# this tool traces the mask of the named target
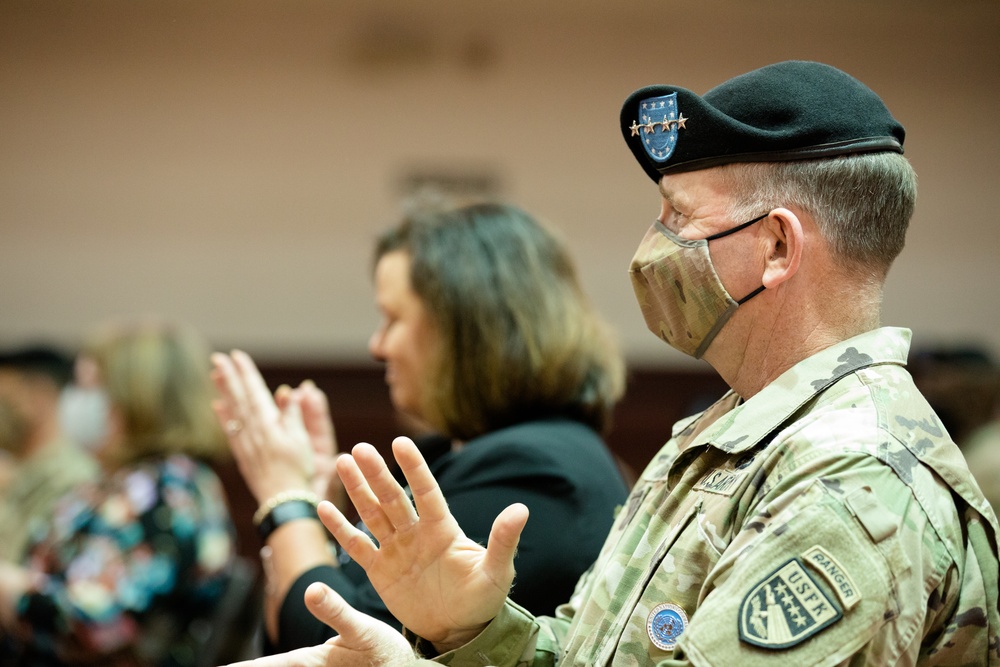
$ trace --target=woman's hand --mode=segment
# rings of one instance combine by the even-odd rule
[[[401,436],[393,441],[393,452],[414,496],[412,502],[390,473],[384,461],[373,446],[363,443],[338,459],[337,468],[349,496],[378,545],[351,524],[330,503],[320,503],[319,516],[346,552],[362,567],[391,613],[413,632],[434,644],[442,652],[461,646],[479,634],[501,610],[514,577],[513,561],[519,538],[528,517],[528,509],[522,504],[509,505],[495,520],[486,548],[466,537],[450,513],[442,493],[413,441]]]
[[[304,393],[284,387],[278,390],[276,402],[251,358],[243,352],[234,351],[229,355],[218,353],[212,355],[213,368],[212,377],[221,397],[212,403],[216,415],[225,432],[238,467],[252,494],[262,503],[285,490],[312,490],[317,472],[313,441],[327,439],[321,446],[332,452],[332,426],[317,429],[315,437],[307,430],[302,403]],[[315,422],[320,417],[311,406],[310,419]]]
[[[305,380],[293,391],[280,391],[288,388],[280,388],[276,395],[277,404],[281,409],[286,397],[297,396],[301,411],[304,426],[309,436],[312,447],[315,470],[313,481],[313,490],[319,498],[330,500],[343,512],[347,505],[347,497],[339,477],[336,472],[336,459],[339,455],[333,423],[330,416],[327,395],[310,380]]]

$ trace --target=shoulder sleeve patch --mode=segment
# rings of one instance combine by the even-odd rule
[[[741,603],[738,619],[740,639],[744,642],[767,649],[785,649],[799,644],[842,618],[842,608],[827,596],[806,569],[799,558],[792,558],[753,587]]]
[[[821,546],[815,545],[803,554],[803,560],[825,578],[831,588],[839,598],[845,609],[850,609],[862,599],[860,591],[846,570],[837,560],[834,556]]]

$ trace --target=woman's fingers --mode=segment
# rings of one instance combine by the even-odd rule
[[[333,456],[337,455],[337,448],[334,427],[329,410],[329,404],[326,394],[309,379],[300,384],[296,391],[301,397],[301,406],[304,424],[309,433],[314,450],[320,455]]]
[[[283,412],[287,408],[288,402],[292,399],[293,391],[287,384],[282,384],[275,390],[273,395],[275,403],[279,410]]]
[[[288,389],[288,397],[281,409],[281,422],[286,431],[293,437],[296,442],[309,443],[309,436],[304,423],[301,402],[301,396]]]
[[[244,395],[244,390],[237,370],[229,356],[221,353],[214,353],[211,358],[214,367],[211,376],[221,398],[227,405],[231,418],[238,418],[241,413],[241,409],[246,402]]]
[[[273,424],[280,418],[280,414],[269,389],[252,359],[244,352],[235,349],[230,356],[233,365],[238,373],[242,386],[242,392],[248,408],[252,411],[254,418],[260,419],[263,425]]]
[[[225,419],[220,418],[220,422],[230,440],[231,446],[251,447],[253,443],[252,435],[258,427],[258,411],[247,392],[246,386],[240,370],[229,355],[216,353],[211,356],[214,367],[211,376],[217,388],[221,400],[225,406]]]
[[[213,370],[210,372],[210,376],[217,389],[219,397],[212,401],[212,408],[219,423],[226,435],[232,450],[238,454],[239,450],[247,448],[244,411],[241,404],[242,388],[236,371],[230,359],[225,355],[216,353],[212,355]]]

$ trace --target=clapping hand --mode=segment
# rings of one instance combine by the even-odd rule
[[[212,376],[221,397],[212,403],[216,415],[226,432],[235,461],[249,489],[261,506],[254,522],[260,524],[276,504],[293,497],[307,500],[330,497],[345,506],[342,486],[332,484],[336,447],[325,395],[308,380],[295,390],[285,386],[279,387],[273,398],[252,359],[243,352],[235,351],[230,355],[216,354],[212,356],[213,367]],[[329,537],[317,521],[291,521],[261,535],[271,555],[268,561],[264,620],[268,635],[273,641],[278,635],[278,616],[282,602],[293,582],[307,570],[320,565],[335,565],[329,545]]]
[[[311,383],[305,383],[297,389],[282,387],[272,396],[253,360],[243,352],[235,351],[230,355],[214,353],[212,377],[221,397],[213,405],[217,418],[225,430],[237,465],[249,488],[258,501],[263,502],[281,492],[292,490],[317,490],[321,498],[326,496],[329,472],[336,450],[325,395]]]
[[[480,633],[501,609],[514,578],[513,561],[520,534],[528,518],[528,509],[519,503],[509,506],[495,519],[486,548],[466,537],[449,511],[445,499],[414,442],[402,436],[393,441],[393,454],[409,485],[413,501],[395,480],[375,448],[363,442],[337,460],[337,468],[349,497],[377,543],[355,527],[330,503],[321,503],[318,514],[344,550],[366,570],[369,579],[391,612],[412,632],[430,641],[442,652],[461,646]]]
[[[285,411],[288,404],[293,401],[297,402],[302,416],[303,425],[309,437],[312,450],[314,467],[313,490],[319,498],[330,500],[342,511],[346,508],[346,495],[335,468],[338,451],[333,423],[330,415],[327,395],[310,380],[305,380],[294,390],[284,385],[275,392],[275,400],[280,410]]]

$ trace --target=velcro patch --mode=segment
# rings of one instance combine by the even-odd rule
[[[842,617],[842,608],[826,595],[798,558],[793,558],[758,583],[742,601],[738,620],[740,640],[765,649],[782,649],[794,646],[827,627]]]

